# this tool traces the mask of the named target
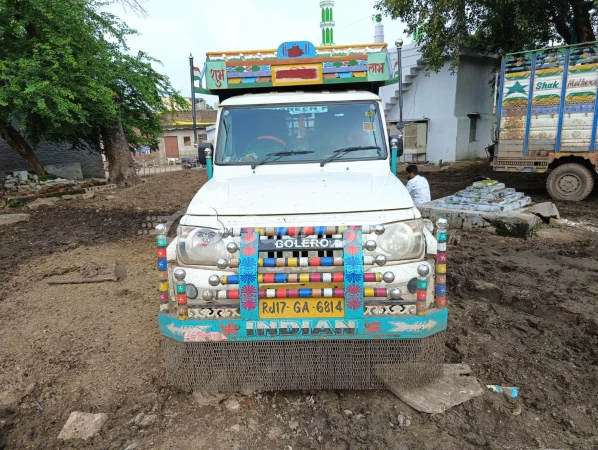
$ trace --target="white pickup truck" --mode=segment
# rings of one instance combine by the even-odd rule
[[[438,375],[442,365],[443,332],[446,328],[446,227],[441,220],[438,243],[432,233],[433,223],[423,220],[406,189],[395,174],[396,160],[402,149],[400,137],[388,136],[380,97],[368,91],[339,89],[340,83],[332,91],[321,85],[319,91],[284,88],[281,92],[261,91],[229,97],[219,105],[215,144],[200,144],[200,150],[206,154],[209,180],[193,198],[164,256],[165,236],[158,235],[161,299],[160,328],[163,333],[167,373],[171,382],[184,389],[207,388],[224,391],[247,389],[378,388],[391,377],[413,385]]]

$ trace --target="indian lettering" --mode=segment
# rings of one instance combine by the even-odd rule
[[[281,321],[250,321],[246,322],[247,337],[274,336],[303,335],[307,336],[344,335],[352,335],[356,334],[358,325],[356,320],[320,320],[316,321],[302,320],[285,320]]]
[[[381,62],[379,63],[372,63],[368,64],[368,69],[369,73],[384,73],[385,62]]]
[[[314,80],[318,78],[318,72],[316,68],[301,68],[297,67],[297,68],[284,69],[276,70],[276,78],[279,80],[299,79],[304,80]]]
[[[223,87],[222,86],[222,81],[224,81],[225,71],[224,69],[211,69],[210,72],[210,76],[211,78],[214,82],[217,88]]]

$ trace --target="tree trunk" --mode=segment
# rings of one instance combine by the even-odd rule
[[[43,176],[47,174],[34,152],[33,148],[29,144],[21,135],[18,130],[14,128],[11,124],[0,124],[0,135],[12,149],[16,151],[22,158],[26,160],[38,176]]]
[[[109,183],[113,183],[119,186],[130,186],[138,184],[142,181],[138,176],[135,169],[134,163],[122,125],[121,121],[114,121],[107,124],[101,128],[102,139],[108,162],[109,179]]]
[[[592,6],[591,2],[587,2],[586,0],[572,0],[571,4],[573,11],[573,20],[575,28],[577,32],[578,43],[591,42],[596,40],[590,17],[590,9]]]

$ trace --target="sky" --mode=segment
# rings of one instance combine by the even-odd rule
[[[320,46],[321,41],[319,0],[232,0],[216,1],[196,0],[141,0],[150,17],[145,18],[120,6],[113,5],[108,9],[141,34],[129,38],[128,42],[133,52],[142,50],[162,62],[162,66],[155,65],[155,69],[169,77],[173,86],[185,96],[190,96],[189,54],[193,54],[195,66],[203,68],[206,52],[228,50],[261,49],[276,48],[284,41],[306,40]],[[335,28],[334,32],[335,44],[341,45],[371,43],[374,39],[374,22],[371,17],[376,13],[373,0],[335,0],[334,14]],[[412,40],[403,34],[404,26],[398,21],[383,18],[385,41],[392,45],[399,36],[408,43]],[[217,98],[210,96],[204,96],[209,104],[214,104]]]

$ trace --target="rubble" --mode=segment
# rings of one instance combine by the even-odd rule
[[[506,188],[505,184],[494,180],[476,181],[471,185],[453,195],[449,195],[443,200],[438,200],[435,206],[443,208],[473,211],[496,212],[507,212],[522,208],[531,204],[531,198],[526,196],[521,192],[517,192],[512,188]]]
[[[105,413],[95,414],[73,411],[70,415],[67,421],[58,436],[58,439],[65,440],[83,439],[84,440],[94,436],[99,433],[102,427],[108,419],[108,417]]]

